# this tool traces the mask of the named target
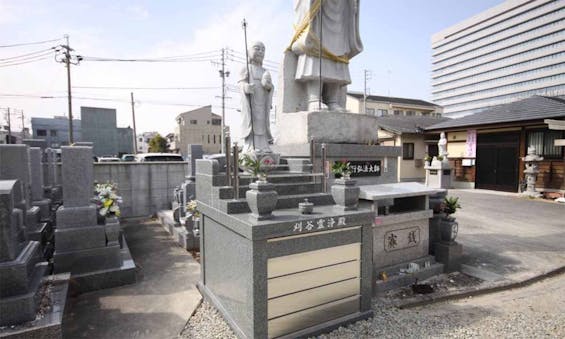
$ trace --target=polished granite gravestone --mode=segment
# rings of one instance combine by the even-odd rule
[[[30,150],[27,145],[19,144],[9,144],[7,145],[0,145],[0,180],[13,179],[18,179],[22,187],[22,199],[16,204],[21,204],[16,207],[22,210],[27,237],[31,240],[41,241],[45,238],[46,224],[41,222],[40,208],[31,205],[32,198],[31,183],[32,176],[31,175]]]
[[[21,229],[23,222],[21,212],[15,207],[21,185],[19,180],[0,180],[0,326],[13,325],[32,320],[35,318],[39,302],[37,293],[44,275],[47,270],[48,264],[42,260],[41,245],[36,241],[30,241],[24,238],[22,242]]]
[[[41,221],[50,221],[51,215],[51,200],[44,198],[44,188],[42,159],[43,155],[40,148],[32,147],[29,152],[30,152],[31,187],[31,201],[32,205],[38,207],[40,210],[40,217]]]
[[[16,202],[22,200],[21,183],[17,180],[0,180],[0,338],[11,339],[34,338],[62,338],[62,324],[70,274],[64,274],[44,277],[49,265],[43,260],[40,245],[37,241],[30,241],[25,239],[25,234],[21,228],[23,221],[21,210],[15,208]]]
[[[197,160],[196,165],[196,188],[198,208],[202,214],[200,229],[201,243],[201,280],[198,285],[201,292],[220,312],[239,338],[304,337],[330,331],[342,325],[372,316],[371,303],[372,257],[372,211],[365,209],[346,211],[335,206],[331,195],[321,191],[321,185],[314,181],[315,174],[308,172],[290,172],[285,164],[268,176],[279,195],[276,208],[271,219],[259,220],[251,214],[243,193],[249,189],[250,177],[242,174],[240,190],[236,196],[232,187],[226,186],[226,172],[220,172],[218,162],[213,160]],[[306,198],[315,204],[313,214],[300,214],[297,205]]]
[[[49,148],[45,149],[44,177],[44,193],[45,197],[50,199],[53,204],[60,205],[62,201],[62,188],[59,181],[58,171],[57,154],[56,150]]]
[[[71,272],[73,280],[77,283],[72,287],[81,292],[118,286],[135,282],[135,267],[125,240],[114,239],[115,231],[115,220],[105,225],[98,225],[96,206],[89,201],[93,196],[93,176],[92,147],[82,146],[62,146],[63,204],[57,211],[57,227],[55,234],[54,272]]]

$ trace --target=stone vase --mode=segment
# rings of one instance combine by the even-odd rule
[[[448,243],[453,243],[457,237],[458,231],[458,224],[453,217],[446,215],[441,218],[440,225],[440,238],[441,242]]]
[[[359,195],[360,193],[360,188],[356,184],[356,180],[340,178],[335,180],[334,184],[331,188],[331,193],[336,205],[344,210],[356,210],[358,206]]]
[[[278,198],[278,194],[274,189],[274,185],[265,181],[256,181],[249,185],[250,189],[246,193],[246,199],[253,216],[258,220],[270,219],[272,216],[272,212],[276,206]]]

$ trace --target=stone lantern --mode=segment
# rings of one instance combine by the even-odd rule
[[[535,188],[536,179],[539,172],[539,170],[537,162],[542,161],[544,158],[537,155],[536,150],[534,146],[529,146],[528,148],[527,155],[521,159],[525,162],[525,168],[524,172],[526,179],[526,190],[521,194],[523,195],[536,198],[541,196],[541,193],[537,192]]]

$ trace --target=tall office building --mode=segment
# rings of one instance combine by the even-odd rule
[[[511,102],[535,95],[565,95],[565,0],[509,0],[499,5],[433,35],[432,40],[432,87],[433,101],[444,108],[443,115],[450,117],[458,117],[478,112],[488,107]]]

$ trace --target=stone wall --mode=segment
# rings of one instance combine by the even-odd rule
[[[121,163],[94,163],[94,180],[100,183],[110,181],[118,185],[119,193],[123,198],[123,204],[121,205],[122,217],[137,217],[153,215],[158,211],[162,209],[171,209],[174,188],[183,182],[187,173],[187,162],[147,162],[143,163],[127,162]]]

